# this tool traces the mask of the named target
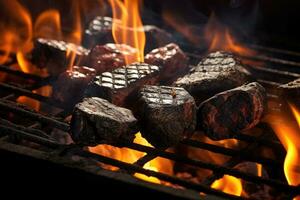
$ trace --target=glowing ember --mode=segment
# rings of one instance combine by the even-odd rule
[[[91,152],[106,156],[112,158],[120,160],[124,162],[130,163],[134,163],[135,162],[140,158],[146,154],[141,152],[140,152],[126,148],[119,148],[108,145],[100,145],[93,147],[88,147]],[[143,168],[172,175],[173,173],[173,163],[169,160],[164,159],[160,158],[157,158],[147,163],[143,166]],[[135,176],[146,181],[156,183],[162,183],[161,181],[154,177],[149,177],[145,175],[137,173],[136,172]],[[141,135],[140,133],[137,133],[134,142],[135,143],[147,146],[151,146]],[[117,170],[117,168],[112,166],[103,166],[104,168],[112,170]]]
[[[212,188],[220,190],[226,193],[238,196],[241,196],[242,192],[242,185],[241,180],[235,177],[227,175],[225,175],[220,179],[215,181],[211,186]]]
[[[123,0],[125,1],[117,0],[109,0],[113,10],[113,23],[112,32],[115,43],[120,44],[126,44],[135,48],[138,50],[135,56],[125,56],[126,65],[135,62],[144,62],[144,50],[145,46],[146,38],[145,34],[143,30],[143,26],[139,12],[139,0]]]
[[[283,145],[287,152],[284,163],[284,172],[287,180],[290,185],[292,185],[296,186],[300,184],[300,149],[299,145],[300,141],[300,114],[298,110],[297,110],[295,106],[290,104],[291,105],[289,105],[294,116],[298,124],[298,127],[294,127],[296,126],[290,122],[291,121],[286,119],[282,116],[274,116],[269,120],[271,125],[273,129],[280,141]],[[300,196],[299,196],[294,199],[300,199]]]

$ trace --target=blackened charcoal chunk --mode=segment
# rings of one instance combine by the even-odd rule
[[[300,79],[296,79],[296,80],[290,82],[279,86],[278,88],[279,90],[279,95],[283,98],[287,100],[292,101],[294,103],[298,102],[300,98]]]
[[[90,47],[94,46],[98,44],[102,44],[112,42],[114,42],[112,34],[112,29],[113,19],[109,17],[106,17],[96,16],[90,23],[87,29],[85,30],[84,41],[86,47]],[[142,27],[144,28],[136,29],[137,30],[141,32],[144,31],[146,35],[146,52],[148,52],[155,48],[162,46],[174,41],[171,34],[155,26],[150,25],[146,25]],[[120,29],[127,29],[125,30],[130,31],[134,32],[132,28],[122,26],[121,22],[117,20],[115,20],[115,25]]]
[[[220,92],[240,86],[247,82],[250,74],[234,56],[230,53],[217,51],[218,52],[211,53],[206,57],[195,67],[191,69],[190,73],[178,79],[174,84],[177,86],[185,88],[196,100],[196,101],[200,102],[213,95]]]
[[[88,54],[89,50],[75,44],[62,41],[47,39],[42,38],[38,38],[34,44],[34,48],[32,51],[32,63],[36,65],[37,67],[42,68],[46,68],[51,75],[57,75],[65,71],[70,61],[71,57],[67,57],[67,51],[71,52],[75,52],[76,58],[74,64],[79,65],[81,64]]]
[[[88,66],[93,68],[96,69],[98,75],[99,74],[107,71],[111,71],[119,67],[121,67],[125,65],[125,55],[129,57],[133,57],[137,55],[136,54],[137,50],[134,48],[124,44],[119,44],[107,43],[109,44],[95,46],[91,51],[88,57]]]
[[[118,68],[110,72],[105,72],[95,78],[89,85],[85,93],[87,97],[91,97],[96,96],[101,98],[106,99],[116,105],[121,106],[127,106],[133,104],[136,98],[137,92],[143,85],[148,84],[152,85],[158,83],[159,68],[158,66],[141,63],[134,63],[124,67]]]
[[[264,113],[266,109],[266,93],[264,88],[259,84],[255,82],[249,84],[241,86],[231,90],[225,91],[216,95],[201,103],[198,112],[198,127],[209,137],[214,140],[219,140],[231,138],[240,132],[251,128],[258,124]]]
[[[56,82],[54,83],[53,88],[53,98],[57,100],[65,103],[71,105],[73,105],[80,101],[83,97],[84,91],[90,81],[96,76],[96,72],[95,69],[90,68],[82,66],[78,67],[79,66],[74,66],[72,70],[68,70],[64,73],[60,74]]]
[[[273,199],[271,195],[271,191],[273,189],[269,186],[262,184],[256,184],[252,182],[244,181],[246,180],[241,179],[241,180],[243,191],[248,198],[255,199]],[[234,168],[242,172],[250,174],[254,176],[260,176],[264,178],[269,178],[268,174],[262,165],[259,167],[257,163],[251,162],[242,162],[235,166]]]
[[[179,46],[173,43],[171,43],[167,45],[153,50],[145,56],[145,62],[150,64],[157,65],[162,67],[162,71],[160,77],[161,82],[164,83],[171,82],[173,81],[185,71],[188,69],[188,59],[186,55],[184,53],[179,47]]]
[[[130,110],[120,107],[114,105],[103,99],[95,97],[90,98],[86,98],[80,103],[75,106],[71,122],[71,136],[75,143],[77,143],[92,146],[103,143],[116,143],[119,141],[124,140],[132,142],[135,136],[138,131],[137,125],[137,121]]]
[[[139,108],[137,114],[141,127],[141,133],[144,138],[154,146],[160,148],[166,148],[177,144],[179,141],[192,135],[196,127],[196,105],[194,99],[187,91],[182,88],[162,86],[145,86],[140,90],[138,105]]]

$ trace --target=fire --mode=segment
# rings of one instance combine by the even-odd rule
[[[241,196],[242,192],[242,184],[241,180],[235,177],[227,175],[224,175],[221,179],[214,181],[214,183],[210,186],[215,189],[221,190],[226,193],[238,196]]]
[[[44,38],[55,39],[60,40],[62,39],[61,20],[60,13],[57,11],[59,10],[51,9],[43,12],[38,16],[36,20],[33,28],[34,32],[34,36],[37,38],[41,37]]]
[[[144,153],[126,148],[119,148],[108,145],[100,145],[93,147],[89,147],[89,151],[102,155],[106,156],[123,161],[131,164],[135,162],[140,158],[146,154]],[[143,168],[159,172],[162,172],[168,174],[173,174],[173,163],[169,160],[164,159],[160,158],[157,158],[147,163],[143,166]],[[146,181],[156,183],[162,183],[160,180],[154,177],[149,177],[142,174],[136,173],[135,176]],[[140,133],[137,133],[134,142],[135,143],[147,146],[151,146],[141,135]],[[118,168],[111,166],[103,166],[107,169],[112,170],[117,170]]]
[[[73,14],[74,15],[73,28],[72,32],[67,36],[66,41],[70,42],[77,45],[80,45],[82,40],[82,32],[81,17],[81,13],[79,1],[72,1],[71,11]],[[75,63],[76,56],[76,52],[72,46],[73,45],[70,45],[67,50],[66,55],[68,62],[68,69],[71,70]]]
[[[237,42],[235,40],[228,26],[227,26],[223,24],[218,20],[214,14],[212,14],[205,27],[204,34],[206,41],[209,45],[209,51],[213,51],[220,50],[228,51],[239,54],[244,55],[251,55],[255,53],[251,50],[243,46]]]
[[[112,32],[115,43],[120,44],[126,44],[130,46],[134,47],[138,50],[135,56],[125,56],[126,65],[135,62],[144,62],[144,50],[145,46],[146,38],[145,34],[143,30],[143,26],[139,12],[139,0],[123,0],[125,1],[117,0],[109,0],[112,7],[113,13],[113,23]]]
[[[286,120],[283,116],[274,116],[270,119],[270,123],[273,129],[280,141],[283,145],[287,152],[284,163],[284,172],[287,180],[290,185],[296,186],[300,184],[300,149],[299,145],[300,141],[300,130],[299,132],[300,124],[300,114],[295,105],[289,104],[291,110],[298,124],[298,127],[293,124],[290,120]],[[294,199],[300,199],[300,196],[298,196]]]

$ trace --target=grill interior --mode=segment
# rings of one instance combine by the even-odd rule
[[[240,197],[211,188],[212,183],[226,175],[231,175],[253,185],[270,187],[272,197],[280,199],[291,199],[300,194],[300,186],[292,186],[287,183],[283,168],[286,151],[267,122],[262,122],[248,132],[238,134],[235,138],[241,144],[236,148],[221,146],[198,138],[186,139],[170,150],[163,150],[135,143],[119,143],[110,145],[119,148],[126,148],[144,153],[144,155],[132,163],[126,162],[90,152],[88,148],[75,144],[66,144],[68,133],[70,129],[69,121],[74,108],[45,95],[41,95],[36,91],[44,87],[52,87],[58,77],[50,76],[45,77],[27,73],[17,70],[18,62],[15,54],[10,54],[7,62],[0,66],[0,155],[1,163],[0,177],[9,176],[5,181],[25,187],[29,179],[35,180],[36,184],[29,187],[34,189],[41,186],[40,181],[55,182],[50,186],[56,188],[68,186],[73,186],[73,190],[83,190],[84,186],[89,186],[89,193],[108,195],[112,198],[121,194],[135,198],[136,191],[142,192],[145,196],[162,199],[248,199],[244,196]],[[294,44],[291,50],[270,47],[264,44],[272,44],[276,39],[269,34],[261,34],[259,43],[249,43],[249,38],[245,38],[243,46],[256,53],[254,55],[234,53],[243,63],[257,81],[266,88],[267,92],[269,112],[280,113],[286,109],[285,102],[278,94],[277,87],[282,84],[300,78],[300,52],[295,51],[298,47]],[[144,2],[150,9],[145,11],[143,18],[144,24],[153,24],[174,34],[176,42],[189,58],[189,66],[195,66],[207,54],[209,47],[205,45],[194,45],[164,22],[159,14],[163,13],[164,6],[172,8],[173,1],[167,0],[163,3],[155,0]],[[201,169],[211,172],[199,182],[193,181],[191,177],[172,175],[143,168],[143,166],[156,158],[162,158],[174,162],[174,168],[187,167],[196,171]],[[186,155],[179,150],[189,148],[200,152],[204,151],[228,158],[224,164],[217,164]],[[239,163],[249,162],[261,164],[268,172],[269,176],[260,176],[235,168]],[[38,112],[28,106],[19,103],[20,97],[27,97],[41,104]],[[156,184],[144,181],[133,176],[137,173],[157,178],[166,184]],[[273,12],[282,6],[276,4],[270,11],[265,13],[267,18],[261,25],[267,27],[273,19]],[[282,21],[286,22],[289,16],[284,16],[277,29],[284,29]],[[46,1],[40,7],[54,7],[51,1]],[[63,4],[61,12],[68,10],[69,6],[67,1]],[[118,169],[114,171],[103,168],[104,164]],[[247,8],[250,1],[232,1],[233,3],[246,2],[243,8]],[[264,9],[268,8],[268,4],[273,4],[273,1],[264,1]],[[39,13],[38,9],[32,9],[33,18]],[[264,150],[270,150],[274,155],[260,153]],[[85,20],[93,19],[94,15],[99,13],[92,13]],[[31,7],[35,7],[32,2],[24,0]],[[187,19],[193,18],[192,13],[188,13]],[[70,32],[67,27],[62,27],[64,32]],[[16,184],[13,177],[17,177],[20,181]],[[179,5],[175,6],[175,10],[182,5],[180,0]],[[68,19],[64,20],[63,24],[68,24]],[[286,40],[298,43],[294,39]],[[225,9],[229,5],[222,5]],[[207,7],[211,4],[206,1]],[[296,38],[300,39],[295,31]],[[61,4],[55,1],[55,5]],[[255,34],[260,33],[258,29]],[[3,76],[5,81],[1,82]],[[97,189],[92,191],[92,187]]]
[[[145,155],[131,164],[89,152],[82,147],[74,144],[69,145],[61,144],[51,137],[49,133],[50,127],[55,128],[61,133],[69,131],[69,124],[62,119],[70,115],[73,108],[67,108],[49,97],[37,94],[32,91],[52,83],[55,77],[42,77],[14,70],[11,66],[17,63],[13,54],[9,63],[0,66],[0,71],[15,80],[22,78],[27,82],[21,86],[16,82],[0,83],[1,93],[0,106],[1,110],[0,133],[0,149],[5,152],[25,154],[37,159],[48,160],[86,171],[96,176],[110,178],[115,181],[123,181],[127,184],[134,183],[135,187],[142,186],[178,198],[195,199],[200,198],[199,193],[205,193],[209,199],[210,195],[235,199],[241,198],[210,188],[211,184],[225,174],[234,176],[243,180],[260,185],[264,184],[273,188],[280,193],[284,193],[290,197],[300,194],[300,186],[290,186],[284,181],[282,169],[285,151],[278,140],[273,136],[275,135],[267,124],[260,123],[258,127],[261,131],[256,136],[245,134],[241,134],[235,138],[245,144],[242,149],[234,149],[223,147],[192,139],[187,139],[181,142],[182,145],[229,156],[231,158],[223,165],[218,165],[187,157],[175,152],[164,151],[134,143],[123,143],[118,145],[146,153]],[[247,66],[255,76],[258,82],[267,88],[269,105],[273,111],[280,111],[280,100],[276,93],[277,86],[300,77],[299,61],[300,53],[254,45],[248,46],[260,53],[255,56],[238,56],[246,63],[259,61],[264,63],[264,67],[252,64]],[[142,165],[157,157],[165,158],[179,163],[183,163],[197,168],[201,168],[213,171],[212,175],[208,176],[199,184],[181,178],[150,170],[144,169]],[[281,173],[276,177],[266,178],[252,175],[232,168],[242,161],[249,161],[261,164]],[[51,107],[51,113],[42,108],[42,112],[37,112],[17,103],[16,99],[20,96],[25,96],[41,102],[42,107]],[[149,183],[135,178],[129,175],[137,172],[154,177],[180,187],[186,188],[185,192],[181,189]],[[190,64],[194,66],[201,58],[201,50],[187,44],[181,44],[190,59]],[[253,154],[258,147],[268,147],[279,153],[275,156],[282,159],[275,159]],[[113,172],[99,168],[98,162],[118,167],[119,171]]]

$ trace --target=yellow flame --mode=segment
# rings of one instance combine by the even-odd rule
[[[34,35],[36,38],[43,37],[41,38],[46,38],[60,40],[62,39],[61,20],[60,14],[58,10],[53,9],[49,9],[41,13],[37,18],[34,24],[33,31],[34,29]]]
[[[256,162],[257,170],[257,175],[260,177],[262,177],[262,165],[257,163]]]
[[[102,155],[123,161],[124,162],[131,163],[131,164],[135,162],[140,158],[145,155],[145,153],[133,150],[126,148],[119,148],[108,145],[100,145],[93,147],[89,147],[89,151]],[[173,163],[169,160],[164,159],[160,158],[157,158],[147,163],[143,166],[143,168],[151,170],[158,172],[162,172],[168,174],[173,174]],[[154,177],[149,177],[145,175],[137,173],[135,173],[134,176],[149,182],[158,183],[162,183],[160,180]],[[135,138],[134,143],[136,143],[147,146],[151,146],[141,135],[140,133],[137,133]],[[117,170],[117,168],[116,167],[108,166],[103,166],[107,169],[112,170]]]
[[[235,177],[227,175],[224,175],[221,179],[214,181],[214,182],[211,186],[212,188],[220,190],[226,193],[238,196],[241,196],[242,192],[242,185],[241,180]]]
[[[269,120],[271,125],[273,129],[280,141],[283,145],[287,152],[284,163],[284,172],[287,180],[290,185],[296,186],[300,184],[300,145],[299,147],[300,141],[300,133],[299,129],[300,125],[300,114],[295,105],[289,104],[291,110],[299,126],[295,127],[289,119],[285,118],[282,116],[273,116]],[[300,199],[300,196],[299,196],[294,199]]]
[[[120,44],[126,44],[135,48],[138,50],[135,56],[131,56],[125,55],[125,61],[127,65],[134,62],[144,62],[144,51],[146,39],[145,33],[143,30],[143,26],[139,12],[139,0],[123,0],[125,1],[117,0],[109,0],[112,7],[113,13],[113,23],[112,32],[115,43]]]

